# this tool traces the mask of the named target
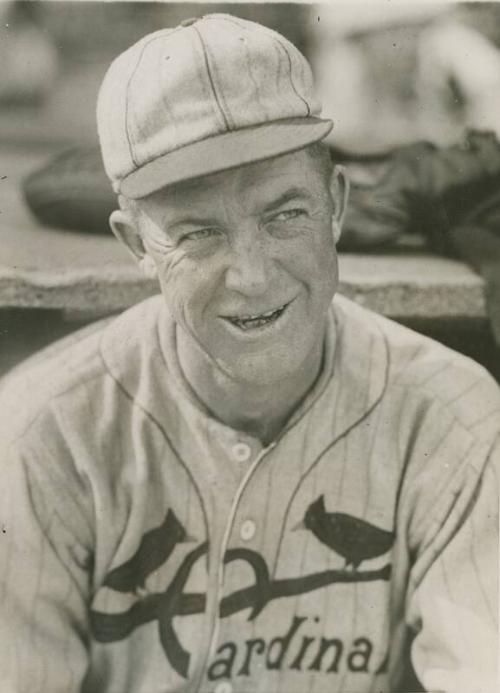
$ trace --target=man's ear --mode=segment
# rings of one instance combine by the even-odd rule
[[[349,181],[344,167],[340,165],[336,165],[332,173],[330,189],[334,206],[334,213],[332,219],[332,228],[334,236],[334,241],[336,245],[339,241],[346,212],[349,193]]]
[[[110,216],[109,221],[110,226],[115,236],[132,254],[138,263],[145,275],[151,278],[156,276],[156,267],[152,258],[148,255],[135,219],[130,211],[119,209],[113,211]]]

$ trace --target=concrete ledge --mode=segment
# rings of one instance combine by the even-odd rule
[[[410,318],[485,318],[483,280],[461,263],[425,255],[396,255],[340,255],[341,278],[340,291],[360,304],[391,317]],[[14,269],[0,265],[0,307],[17,307],[62,309],[102,314],[123,309],[159,291],[156,281],[144,279],[134,265],[117,258],[116,263],[101,264],[97,261],[108,242],[117,243],[112,239],[93,238],[92,247],[96,255],[96,263],[85,268],[64,267],[67,261],[64,253],[60,255],[60,269],[48,271],[18,267]],[[46,244],[46,250],[53,260],[59,250],[56,244]],[[116,244],[117,255],[121,250]]]
[[[462,262],[429,254],[424,251],[395,252],[391,254],[356,255],[346,254],[340,256],[340,291],[350,298],[365,306],[388,316],[398,318],[412,318],[453,319],[476,318],[486,319],[483,279]]]
[[[111,270],[94,269],[47,273],[32,271],[10,270],[6,268],[0,268],[0,307],[15,307],[71,310],[99,314],[111,313],[134,304],[159,291],[156,282],[144,280],[133,267],[118,267]]]
[[[32,152],[4,149],[0,155],[0,307],[50,308],[99,315],[123,309],[158,291],[157,283],[144,278],[126,252],[110,234],[99,236],[42,228],[31,216],[21,196],[19,184],[23,176],[47,159],[47,151]],[[345,254],[340,257],[341,292],[360,303],[390,317],[446,319],[485,318],[484,284],[481,278],[461,262],[432,255],[421,249],[396,248],[393,252],[364,255]]]

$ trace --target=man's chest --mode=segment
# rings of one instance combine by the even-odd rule
[[[96,678],[106,681],[105,691],[263,691],[362,691],[385,682],[391,626],[389,615],[393,588],[393,553],[397,465],[388,465],[383,477],[376,473],[381,457],[369,460],[362,444],[354,438],[327,445],[291,436],[272,450],[253,450],[249,441],[227,441],[228,454],[237,452],[239,471],[219,477],[220,442],[205,449],[206,463],[200,471],[201,444],[185,445],[181,459],[170,456],[167,473],[135,489],[134,512],[115,523],[124,523],[103,565],[102,577],[90,609]],[[191,473],[195,460],[199,471]]]

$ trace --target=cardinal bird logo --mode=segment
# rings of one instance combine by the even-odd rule
[[[173,511],[169,510],[166,515],[164,522],[159,526],[145,533],[136,554],[122,565],[112,570],[107,576],[103,584],[107,587],[120,592],[137,592],[144,589],[146,578],[155,570],[163,565],[168,559],[177,545],[181,543],[188,543],[196,540],[189,536]]]
[[[357,569],[363,561],[375,558],[388,552],[394,542],[394,533],[380,528],[361,519],[344,513],[326,511],[324,498],[323,494],[316,500],[310,504],[305,514],[302,526],[311,531],[319,541],[340,555],[345,559],[345,568],[352,566],[353,571]]]
[[[110,643],[126,639],[137,628],[156,621],[159,639],[167,660],[176,672],[185,679],[189,677],[190,652],[185,649],[175,630],[175,619],[205,613],[207,606],[206,593],[185,591],[193,566],[208,553],[209,541],[199,542],[190,536],[172,509],[168,509],[162,523],[144,533],[133,556],[109,572],[102,585],[116,592],[135,594],[135,600],[126,611],[109,613],[90,609],[90,623],[94,639],[101,643]],[[308,507],[301,526],[309,530],[323,543],[344,557],[353,570],[329,569],[278,578],[272,576],[264,557],[257,552],[246,547],[229,548],[224,555],[225,565],[237,560],[247,563],[254,573],[254,581],[223,597],[219,606],[219,618],[227,618],[236,613],[249,609],[249,620],[255,620],[268,604],[276,599],[291,598],[336,584],[361,583],[390,580],[391,563],[372,570],[356,570],[360,563],[388,551],[394,540],[393,534],[361,520],[342,513],[327,513],[322,495]],[[145,589],[147,578],[155,571],[168,562],[179,545],[192,542],[196,545],[186,553],[175,573],[160,591],[155,592]]]

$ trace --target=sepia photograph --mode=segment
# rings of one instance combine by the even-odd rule
[[[365,0],[310,2],[175,2],[124,0],[0,0],[0,693],[496,693],[499,689],[500,279],[500,2]]]

